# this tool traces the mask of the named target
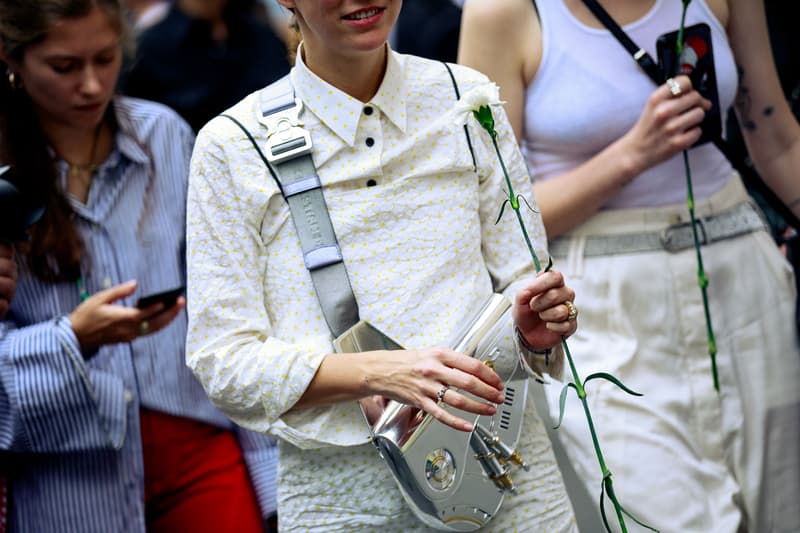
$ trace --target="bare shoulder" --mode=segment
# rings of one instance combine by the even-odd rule
[[[463,18],[466,23],[473,25],[493,34],[503,34],[507,35],[511,32],[524,31],[526,22],[530,19],[531,15],[535,15],[534,5],[531,0],[466,0],[463,7]]]
[[[730,11],[730,4],[735,0],[706,0],[707,5],[722,25],[723,27],[727,28],[728,26]],[[754,0],[747,0],[748,3],[752,3]]]
[[[471,49],[478,47],[486,54],[493,55],[495,61],[501,56],[507,64],[522,65],[522,70],[531,71],[530,65],[538,65],[538,60],[541,37],[538,15],[533,0],[466,0],[463,7],[462,24],[462,45]]]

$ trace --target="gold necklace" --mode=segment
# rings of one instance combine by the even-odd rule
[[[97,168],[97,164],[95,162],[97,146],[102,126],[102,121],[95,130],[90,151],[88,164],[82,165],[76,164],[62,157],[68,166],[68,177],[77,179],[86,186],[88,186]]]

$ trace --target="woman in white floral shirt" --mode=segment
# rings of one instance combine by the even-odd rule
[[[464,129],[453,122],[454,86],[443,64],[391,52],[386,42],[402,3],[396,0],[377,1],[368,8],[355,1],[279,0],[295,12],[303,40],[290,79],[304,107],[299,117],[312,136],[314,161],[361,316],[409,349],[333,355],[332,336],[323,318],[286,201],[248,139],[233,121],[218,117],[200,131],[193,156],[188,205],[188,302],[189,315],[188,362],[216,405],[239,424],[280,438],[279,514],[282,531],[426,531],[404,503],[390,473],[368,441],[369,431],[357,402],[377,395],[415,406],[455,429],[470,430],[472,425],[442,408],[446,405],[471,413],[491,414],[502,399],[503,384],[497,374],[471,357],[440,347],[476,307],[494,292],[503,292],[513,301],[514,325],[528,347],[540,351],[554,346],[576,329],[575,317],[569,313],[574,294],[557,271],[536,276],[514,217],[507,215],[494,224],[504,199],[503,175],[489,138],[473,120],[468,126],[475,162]],[[519,445],[532,469],[514,476],[520,493],[510,498],[486,529],[497,531],[574,531],[573,515],[542,424],[529,401]],[[501,148],[515,187],[534,206],[528,175],[504,113],[497,114]],[[261,147],[267,137],[259,122],[259,97],[255,93],[226,112],[252,132]],[[489,83],[483,75],[464,67],[452,66],[461,93]],[[539,252],[546,257],[544,232],[538,212],[522,212]],[[562,362],[556,350],[551,357],[550,372]]]

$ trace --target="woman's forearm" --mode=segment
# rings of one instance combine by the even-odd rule
[[[542,214],[548,237],[551,239],[571,230],[582,223],[603,206],[614,195],[641,172],[632,151],[628,150],[623,142],[617,141],[585,163],[566,173],[548,180],[538,180],[533,176],[536,199]]]

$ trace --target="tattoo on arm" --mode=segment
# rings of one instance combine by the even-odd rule
[[[752,96],[750,94],[749,89],[745,81],[745,74],[743,68],[737,64],[737,68],[739,79],[739,87],[735,102],[735,105],[739,113],[741,120],[741,127],[751,132],[757,130],[756,117],[753,108]],[[774,113],[775,109],[773,105],[767,104],[761,111],[762,117],[771,117]]]
[[[754,131],[756,128],[756,124],[751,115],[752,111],[752,101],[748,88],[745,83],[745,74],[743,68],[739,65],[737,65],[738,77],[739,79],[738,90],[735,101],[735,107],[739,112],[741,127],[749,131]]]

